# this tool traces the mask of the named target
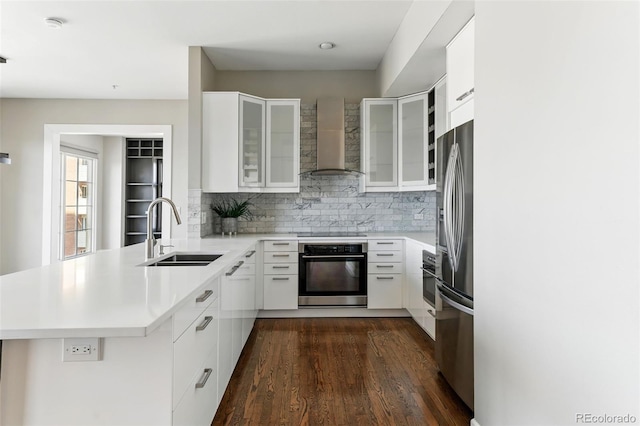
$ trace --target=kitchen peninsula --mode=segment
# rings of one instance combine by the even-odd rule
[[[173,245],[172,253],[203,252],[223,255],[207,266],[177,267],[144,267],[144,248],[141,244],[108,251],[0,277],[0,337],[3,341],[3,351],[0,390],[0,424],[208,424],[215,412],[262,303],[260,269],[262,240],[298,240],[295,234],[254,235],[164,241]],[[63,362],[63,353],[75,339],[92,338],[98,341],[98,361]],[[367,235],[367,239],[392,239],[416,243],[433,251],[433,233],[376,233]]]

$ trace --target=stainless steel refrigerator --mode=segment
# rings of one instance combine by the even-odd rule
[[[436,150],[437,156],[436,164],[437,178],[436,201],[438,219],[436,257],[437,292],[436,301],[436,359],[441,373],[464,402],[473,410],[474,395],[473,342],[473,174],[473,120],[450,131],[438,138]]]

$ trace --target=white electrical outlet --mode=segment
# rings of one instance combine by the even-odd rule
[[[420,220],[424,219],[424,215],[421,213],[418,213],[414,214],[414,219],[416,220]]]
[[[63,362],[86,361],[96,361],[100,360],[101,352],[101,343],[102,339],[98,338],[67,338],[63,340],[63,354],[62,358]]]
[[[207,220],[207,213],[208,212],[204,211],[202,212],[201,213],[201,224],[206,224]]]

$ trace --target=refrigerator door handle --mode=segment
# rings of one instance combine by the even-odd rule
[[[462,244],[464,232],[464,216],[465,212],[464,187],[464,179],[463,168],[459,145],[456,142],[455,146],[454,179],[453,183],[454,201],[455,208],[454,215],[455,223],[453,237],[454,246],[452,247],[454,252],[456,271],[459,265],[462,251]]]
[[[472,316],[474,315],[474,311],[473,309],[463,305],[460,303],[453,300],[444,294],[443,293],[441,289],[440,288],[439,294],[442,300],[444,301],[456,309],[462,312]]]
[[[452,235],[453,229],[453,219],[452,214],[453,207],[452,203],[453,199],[453,183],[455,163],[455,158],[454,151],[456,148],[456,144],[454,143],[451,150],[446,167],[443,191],[443,216],[445,240],[447,252],[451,253],[452,255],[448,257],[450,265],[453,271],[457,269],[453,253],[454,251]]]

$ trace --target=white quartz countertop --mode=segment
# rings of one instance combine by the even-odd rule
[[[144,262],[144,243],[119,249],[99,251],[94,254],[16,273],[0,276],[0,339],[15,339],[85,337],[146,336],[160,325],[212,278],[218,276],[257,242],[257,238],[229,238],[209,240],[171,240],[172,251],[218,253],[224,255],[207,266],[181,267],[145,267],[137,265]]]
[[[144,262],[144,243],[119,249],[105,250],[83,257],[6,275],[0,276],[0,339],[24,339],[45,338],[146,336],[156,329],[212,279],[220,275],[259,241],[273,239],[298,239],[297,234],[248,234],[230,237],[215,236],[199,239],[162,241],[172,244],[171,252],[200,252],[224,255],[207,266],[181,267],[144,267],[139,265]],[[365,239],[409,238],[424,244],[426,249],[435,252],[435,234],[426,232],[367,233]]]

